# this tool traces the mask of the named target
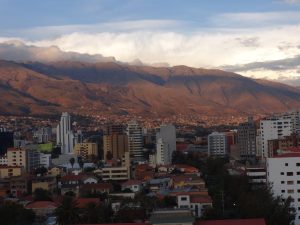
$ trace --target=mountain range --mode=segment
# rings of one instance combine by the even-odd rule
[[[0,93],[1,97],[0,110],[1,114],[22,115],[42,115],[57,114],[63,111],[67,111],[82,114],[109,115],[113,114],[122,115],[138,115],[156,117],[161,117],[175,115],[206,115],[211,116],[234,115],[253,115],[284,111],[300,107],[300,89],[283,84],[264,80],[252,79],[233,73],[224,71],[189,67],[185,66],[163,67],[154,67],[142,65],[137,66],[119,63],[114,61],[94,62],[67,60],[62,60],[55,62],[30,62],[26,61],[20,62],[4,60],[0,61]]]

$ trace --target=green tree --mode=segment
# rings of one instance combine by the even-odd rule
[[[57,221],[58,225],[70,225],[79,223],[80,219],[79,214],[79,207],[78,209],[76,200],[73,199],[75,198],[68,196],[64,196],[64,197],[60,206],[55,210],[55,214],[57,218]]]
[[[75,160],[72,156],[72,159],[71,157],[69,161],[72,167],[72,169],[75,163]]]
[[[37,188],[36,190],[35,188],[34,195],[34,200],[37,201],[52,201],[52,197],[50,192],[46,190],[41,188]]]
[[[39,175],[43,176],[49,171],[44,167],[39,167],[35,169],[35,175],[41,174]]]
[[[35,213],[31,210],[26,209],[21,205],[15,203],[9,202],[3,203],[5,204],[0,205],[0,211],[1,225],[26,225],[31,224],[34,222],[35,218]]]

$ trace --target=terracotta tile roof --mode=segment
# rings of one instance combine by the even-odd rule
[[[226,220],[215,220],[199,221],[194,223],[194,225],[266,225],[264,219],[260,218],[258,219],[244,219]]]
[[[54,202],[50,201],[34,201],[36,202],[32,202],[26,205],[25,208],[30,209],[45,209],[50,208],[54,209],[58,207],[57,206]]]
[[[210,196],[208,195],[206,196],[192,196],[191,199],[191,203],[212,203],[212,200]]]
[[[100,203],[100,199],[98,198],[77,198],[76,200],[78,204],[77,206],[80,208],[83,208],[87,206],[87,204],[91,203],[95,203],[96,204]]]
[[[109,183],[97,183],[95,184],[85,184],[81,186],[81,189],[87,190],[92,189],[100,189],[102,190],[113,189],[113,185]]]

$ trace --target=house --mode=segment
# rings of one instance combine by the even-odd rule
[[[173,181],[173,187],[176,188],[181,188],[190,186],[197,187],[199,189],[205,189],[205,184],[204,180],[197,176],[196,176],[185,174],[181,175],[174,176],[172,177]]]
[[[152,192],[156,192],[160,190],[161,189],[166,189],[170,187],[171,187],[172,183],[172,179],[168,177],[166,178],[161,178],[153,179],[149,180],[149,185],[150,189]]]
[[[177,202],[178,208],[183,208],[190,209],[193,211],[193,215],[197,217],[201,217],[206,209],[212,207],[212,200],[210,196],[208,195],[203,195],[195,194],[187,192],[187,193],[178,194],[177,197]]]
[[[30,209],[34,211],[35,212],[37,216],[45,216],[53,214],[57,207],[57,206],[54,202],[50,201],[35,201],[30,203],[25,206],[26,209]]]
[[[0,178],[7,178],[12,177],[21,176],[21,175],[23,171],[23,167],[19,166],[0,166]]]
[[[122,191],[126,190],[127,189],[131,190],[133,192],[138,192],[142,190],[142,181],[136,180],[129,180],[123,183],[121,189],[122,187]]]
[[[38,177],[33,180],[32,181],[32,193],[36,191],[35,190],[39,188],[49,191],[53,193],[57,188],[57,184],[56,179],[55,177]]]
[[[265,220],[262,218],[255,219],[257,218],[253,219],[240,219],[222,220],[213,220],[198,221],[193,225],[266,225]]]
[[[85,195],[99,193],[110,193],[113,189],[113,185],[109,183],[92,183],[90,184],[84,184],[80,187],[80,191],[81,195]]]
[[[31,186],[30,179],[28,176],[21,176],[19,177],[11,177],[9,181],[10,183],[10,193],[12,196],[17,198],[22,196],[27,193],[29,193],[31,189],[30,186]]]

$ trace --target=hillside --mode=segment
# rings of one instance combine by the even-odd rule
[[[283,111],[300,107],[300,90],[290,86],[263,80],[256,80],[244,77],[240,75],[219,70],[210,70],[180,66],[161,68],[146,66],[133,66],[111,62],[94,63],[63,61],[55,63],[41,63],[37,62],[25,63],[19,63],[8,61],[0,61],[0,93],[3,99],[0,103],[1,114],[52,114],[66,110],[83,114],[89,113],[96,114],[128,114],[148,116],[167,116],[180,114],[189,115],[238,115],[257,114]]]

